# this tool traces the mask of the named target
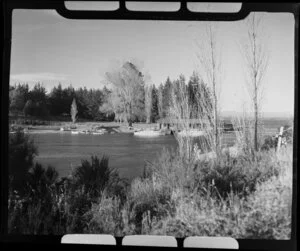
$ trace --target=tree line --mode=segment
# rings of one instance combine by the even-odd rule
[[[172,106],[172,99],[173,90],[179,90],[178,86],[183,85],[190,104],[197,103],[196,97],[194,94],[200,91],[204,94],[201,98],[208,100],[208,103],[212,104],[212,98],[210,89],[195,71],[187,82],[186,78],[181,74],[178,79],[172,81],[169,77],[162,83],[158,86],[155,85],[146,81],[144,75],[135,65],[130,62],[127,62],[118,68],[106,73],[105,77],[110,88],[110,93],[106,97],[104,104],[100,108],[101,111],[107,114],[114,114],[115,121],[126,122],[130,125],[134,122],[140,121],[149,123],[154,122],[161,118],[165,118],[170,116],[170,109]]]
[[[10,86],[9,97],[9,109],[11,115],[24,115],[26,118],[32,116],[43,119],[54,119],[58,117],[69,117],[71,121],[71,110],[74,109],[74,102],[76,102],[77,116],[78,119],[97,121],[116,121],[129,123],[136,122],[143,122],[152,123],[157,121],[158,119],[170,116],[170,108],[172,100],[172,88],[184,83],[190,103],[196,102],[196,98],[194,94],[200,89],[203,94],[203,98],[210,100],[211,96],[209,87],[206,85],[198,74],[194,72],[188,82],[182,74],[176,79],[172,81],[169,77],[162,83],[158,86],[146,83],[143,75],[134,64],[128,62],[119,68],[105,74],[109,84],[100,89],[74,88],[70,86],[63,88],[61,84],[54,86],[49,94],[40,82],[36,84],[30,89],[27,83],[21,83]]]
[[[48,94],[41,83],[36,83],[32,89],[29,88],[28,84],[24,83],[19,83],[12,86],[10,86],[9,97],[9,110],[11,115],[24,115],[25,117],[32,116],[44,119],[51,119],[51,117],[64,116],[70,117],[70,111],[73,100],[75,99],[78,111],[78,117],[83,119],[92,120],[102,120],[106,117],[99,112],[99,107],[102,103],[104,97],[109,90],[105,88],[101,89],[93,89],[81,88],[75,89],[71,86],[63,88],[61,84],[54,86]]]

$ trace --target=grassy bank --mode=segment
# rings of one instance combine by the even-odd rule
[[[96,233],[105,233],[120,236],[131,234],[154,234],[173,235],[177,237],[183,237],[192,235],[211,236],[231,236],[236,238],[289,239],[291,230],[292,176],[292,147],[289,145],[276,154],[274,149],[258,152],[254,155],[243,154],[233,157],[225,153],[217,159],[200,160],[194,159],[188,161],[176,152],[164,151],[158,156],[157,160],[146,167],[142,176],[135,179],[130,183],[120,178],[117,172],[109,168],[109,159],[105,156],[101,158],[93,157],[89,160],[83,160],[68,179],[58,180],[56,170],[50,167],[45,168],[38,164],[31,167],[25,177],[23,190],[18,192],[11,189],[9,196],[9,214],[8,225],[10,233],[35,234]]]

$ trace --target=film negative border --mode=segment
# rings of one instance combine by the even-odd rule
[[[8,130],[8,87],[10,70],[11,40],[12,11],[15,9],[55,9],[61,15],[66,18],[75,19],[106,19],[129,20],[156,20],[201,21],[234,21],[244,19],[251,11],[264,12],[285,12],[292,13],[295,18],[295,86],[294,125],[298,129],[298,81],[299,27],[299,3],[243,3],[240,11],[236,13],[212,13],[192,12],[187,9],[187,1],[180,1],[181,5],[179,10],[175,12],[167,12],[133,11],[127,10],[124,2],[120,1],[120,9],[113,11],[71,11],[66,8],[63,1],[58,0],[52,1],[47,0],[43,1],[25,1],[3,0],[1,4],[1,9],[3,24],[3,57],[1,97],[1,152],[2,156],[8,156],[8,134],[6,133]],[[255,250],[259,249],[268,250],[292,250],[296,248],[297,224],[297,219],[296,215],[297,209],[297,154],[298,132],[296,129],[294,135],[293,178],[292,232],[292,239],[287,241],[281,240],[277,241],[267,240],[238,240],[239,244],[241,250]],[[7,209],[8,198],[7,194],[8,186],[8,172],[7,168],[1,168],[1,242],[19,245],[32,243],[44,245],[46,243],[52,247],[60,245],[61,236],[19,236],[7,235]],[[178,243],[178,248],[183,247],[183,243],[184,239],[176,238]],[[1,157],[1,167],[7,166],[7,159]],[[116,243],[119,248],[122,242],[122,237],[116,237]]]

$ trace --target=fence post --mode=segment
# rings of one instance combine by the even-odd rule
[[[280,127],[280,131],[278,137],[277,151],[279,151],[281,145],[283,132],[284,127]]]

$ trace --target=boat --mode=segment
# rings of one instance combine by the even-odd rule
[[[79,131],[79,134],[90,134],[90,131],[86,130],[81,130],[83,131]]]
[[[102,132],[98,131],[100,132],[92,132],[93,135],[102,135],[106,132],[100,131]]]
[[[79,131],[71,131],[71,134],[79,134]]]
[[[141,131],[136,131],[134,132],[134,136],[150,137],[162,136],[167,135],[163,132],[158,130],[157,131],[151,130],[143,130]]]
[[[205,132],[204,131],[196,130],[184,130],[179,132],[178,131],[178,135],[182,136],[197,137],[205,135]]]

